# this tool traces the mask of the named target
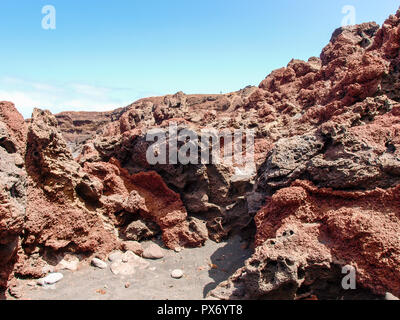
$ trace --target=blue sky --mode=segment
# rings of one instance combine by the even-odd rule
[[[344,5],[353,5],[356,10],[356,23],[375,21],[380,24],[399,8],[399,2],[390,0],[276,0],[158,0],[116,0],[112,1],[96,0],[18,0],[0,0],[0,100],[12,100],[25,117],[29,117],[33,107],[47,108],[54,112],[65,110],[109,110],[126,105],[142,97],[175,93],[182,90],[186,93],[214,93],[235,91],[248,85],[258,85],[261,80],[274,69],[284,66],[293,58],[306,59],[320,54],[322,47],[327,44],[334,29],[339,27],[343,18],[342,9]],[[53,5],[56,10],[56,30],[42,30],[42,8],[46,5]]]

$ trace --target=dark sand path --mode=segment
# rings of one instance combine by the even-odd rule
[[[250,256],[250,250],[245,248],[246,243],[242,243],[239,237],[234,237],[227,242],[215,243],[209,240],[204,247],[193,249],[184,249],[180,252],[165,251],[165,258],[158,260],[149,260],[150,266],[143,270],[137,269],[134,275],[128,276],[113,275],[109,267],[103,270],[89,266],[85,266],[75,272],[67,271],[62,271],[64,278],[56,284],[46,288],[38,286],[29,286],[28,283],[32,284],[32,280],[21,280],[23,295],[22,299],[37,300],[61,299],[72,300],[80,299],[89,300],[111,300],[115,299],[130,300],[181,300],[204,299],[209,291],[215,288],[217,284],[225,280],[234,272],[243,265],[245,260]],[[173,269],[183,269],[184,277],[178,280],[172,278],[170,274]],[[128,282],[130,287],[125,288]]]

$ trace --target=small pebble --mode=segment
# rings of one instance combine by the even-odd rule
[[[123,247],[125,251],[131,251],[140,256],[143,254],[143,248],[141,244],[139,242],[135,241],[126,241],[123,243]]]
[[[93,258],[91,262],[92,265],[98,268],[102,269],[106,269],[107,267],[107,263],[97,258]]]
[[[53,266],[47,265],[43,267],[42,270],[42,271],[44,274],[53,273],[55,272],[55,268]]]
[[[171,277],[175,279],[179,279],[183,277],[183,271],[179,269],[175,269],[177,270],[173,270],[171,273]]]
[[[50,273],[45,277],[41,279],[40,278],[37,282],[38,285],[49,285],[54,284],[58,282],[62,279],[63,279],[63,274],[59,273]]]
[[[154,259],[154,260],[158,259],[162,259],[164,257],[164,253],[160,246],[154,243],[153,243],[144,249],[143,254],[143,258],[150,259]]]
[[[123,253],[120,251],[114,251],[108,256],[108,260],[111,262],[121,261],[123,256]]]
[[[178,253],[182,251],[182,248],[181,247],[177,247],[173,250],[177,253]]]
[[[400,299],[389,292],[387,292],[385,296],[385,300],[398,300]]]
[[[106,293],[106,291],[102,289],[98,289],[97,291],[96,289],[96,293],[103,295],[107,294]]]
[[[22,289],[18,286],[12,286],[14,287],[10,287],[9,290],[10,295],[17,299],[23,298],[22,297]]]
[[[70,254],[66,254],[60,262],[56,266],[54,271],[67,270],[73,271],[73,272],[78,270],[80,261],[78,257]]]
[[[129,288],[131,284],[128,282],[125,284],[125,288]]]

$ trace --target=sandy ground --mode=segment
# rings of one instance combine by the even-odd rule
[[[157,260],[149,260],[150,266],[144,270],[137,269],[134,275],[127,277],[113,274],[109,268],[102,270],[86,265],[76,272],[62,271],[64,277],[59,283],[47,288],[36,286],[32,287],[28,286],[29,280],[22,281],[23,289],[23,299],[34,300],[153,300],[183,300],[204,299],[209,291],[215,288],[220,282],[224,281],[234,272],[238,269],[251,254],[250,249],[246,249],[246,243],[242,243],[239,237],[234,237],[227,242],[215,243],[209,240],[203,248],[185,249],[178,253],[166,250],[164,259]],[[171,278],[170,274],[173,269],[182,269],[185,273],[183,278],[178,280]],[[128,288],[124,287],[127,283],[131,284]]]

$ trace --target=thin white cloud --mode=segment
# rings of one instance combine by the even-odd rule
[[[107,111],[128,105],[140,97],[136,94],[132,95],[132,90],[117,88],[111,88],[87,84],[75,83],[69,83],[60,85],[50,84],[11,77],[0,78],[0,101],[12,101],[25,118],[30,118],[33,108],[37,107],[44,109],[48,109],[54,113],[65,111]]]
[[[111,90],[109,88],[101,87],[94,86],[85,84],[69,84],[68,86],[72,89],[77,93],[84,95],[96,97],[104,97],[108,95],[106,94],[109,94]]]
[[[13,77],[5,77],[1,78],[0,82],[5,85],[22,87],[30,87],[34,89],[40,90],[53,91],[62,91],[62,89],[56,87],[45,83],[30,81],[24,79]]]
[[[0,89],[0,100],[5,101],[10,101],[17,105],[19,105],[22,107],[30,106],[35,105],[39,105],[39,101],[35,100],[32,96],[30,96],[23,92],[17,91],[1,91]]]

